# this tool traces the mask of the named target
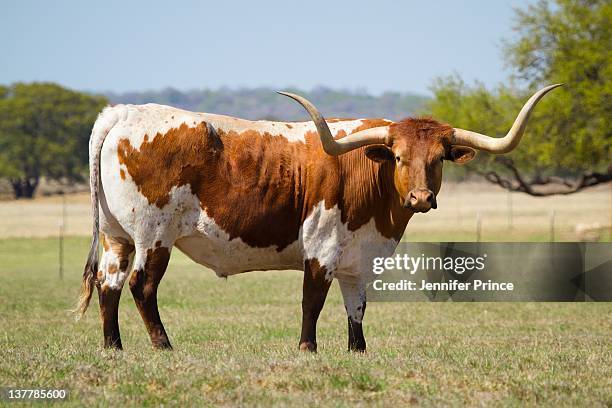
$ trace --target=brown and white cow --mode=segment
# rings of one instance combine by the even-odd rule
[[[213,269],[220,278],[252,270],[304,270],[300,349],[316,351],[316,324],[332,280],[338,279],[348,316],[349,350],[365,350],[366,345],[361,326],[366,306],[365,271],[359,270],[360,248],[366,241],[377,245],[386,257],[393,253],[412,215],[436,207],[436,196],[440,190],[443,161],[466,163],[474,157],[475,149],[506,154],[519,143],[531,111],[539,99],[558,84],[539,90],[524,106],[508,134],[499,140],[427,119],[410,119],[394,122],[382,119],[324,120],[313,105],[299,96],[286,94],[304,105],[314,121],[297,123],[247,120],[213,114],[195,113],[159,105],[121,105],[105,108],[95,123],[90,140],[90,179],[94,221],[93,241],[84,274],[78,313],[85,313],[95,285],[98,290],[105,346],[122,348],[118,323],[118,306],[122,288],[130,273],[129,285],[154,347],[171,348],[157,308],[157,290],[175,246],[196,262]],[[98,236],[102,235],[103,253],[98,265]]]

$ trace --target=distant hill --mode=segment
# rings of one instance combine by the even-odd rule
[[[250,119],[297,120],[306,120],[307,114],[297,103],[286,97],[277,94],[270,88],[236,89],[223,88],[216,90],[200,90],[184,91],[168,88],[160,91],[131,92],[123,93],[106,93],[105,96],[113,103],[127,103],[140,104],[152,102],[169,105],[189,110],[222,114]],[[395,120],[416,114],[424,105],[428,98],[421,95],[406,93],[386,92],[377,97],[364,92],[337,90],[321,87],[309,92],[293,89],[285,89],[309,98],[321,111],[326,117],[382,117]]]

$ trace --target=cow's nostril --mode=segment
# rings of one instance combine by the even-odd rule
[[[426,201],[429,203],[433,202],[432,201],[433,196],[431,193],[426,196]]]

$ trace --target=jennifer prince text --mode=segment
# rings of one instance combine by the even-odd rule
[[[421,291],[425,290],[444,291],[465,291],[469,290],[486,291],[510,291],[514,290],[514,284],[511,282],[494,282],[490,280],[485,281],[477,279],[472,282],[461,282],[457,280],[452,280],[445,282],[429,282],[425,280],[418,282],[404,279],[394,282],[385,282],[380,279],[376,279],[372,285],[373,289],[379,291]]]

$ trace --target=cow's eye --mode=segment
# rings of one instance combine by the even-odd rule
[[[400,157],[398,156],[396,156],[396,162],[400,163],[398,162],[400,162]]]

